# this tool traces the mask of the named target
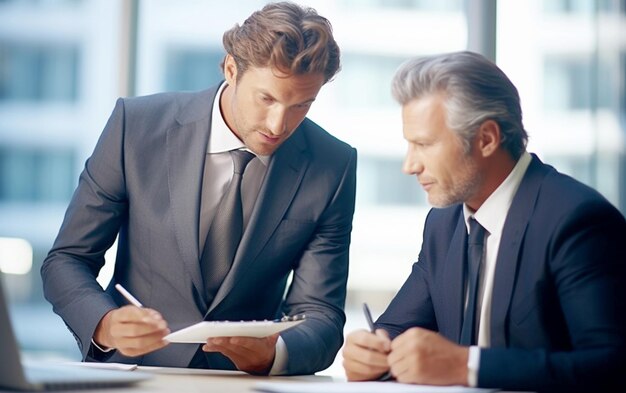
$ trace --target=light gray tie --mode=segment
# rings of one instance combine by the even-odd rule
[[[234,173],[228,189],[220,201],[207,236],[200,263],[206,290],[207,304],[210,304],[232,265],[234,257],[243,233],[243,219],[241,193],[241,184],[244,170],[251,159],[255,157],[252,153],[242,150],[234,150],[230,152],[234,166]]]

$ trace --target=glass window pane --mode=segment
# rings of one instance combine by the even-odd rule
[[[72,149],[54,149],[19,147],[15,146],[9,147],[3,145],[0,149],[0,196],[0,203],[5,202],[68,202],[73,190],[75,182],[75,155]]]
[[[224,78],[220,66],[224,55],[224,51],[220,49],[198,49],[170,48],[167,52],[166,58],[165,81],[164,85],[166,90],[171,91],[196,90],[200,90],[217,83]]]
[[[77,100],[77,83],[79,76],[79,55],[77,46],[69,44],[49,44],[0,41],[0,101],[58,101],[73,102]]]
[[[39,271],[58,231],[68,202],[76,185],[82,165],[91,152],[118,96],[123,95],[123,60],[127,54],[123,50],[122,5],[130,3],[123,0],[89,1],[78,0],[15,0],[0,2],[0,237],[25,239],[32,247],[32,265],[30,271],[0,276],[6,282],[5,288],[11,297],[11,311],[22,349],[37,357],[53,355],[78,360],[79,355],[75,340],[44,298]],[[47,327],[45,336],[35,331],[42,326]]]
[[[558,1],[534,0],[522,3],[512,0],[498,1],[498,64],[510,75],[520,92],[526,127],[530,135],[529,149],[563,172],[571,175],[597,189],[623,211],[626,211],[626,185],[624,181],[625,143],[624,100],[626,81],[623,44],[619,32],[624,30],[623,1],[562,0]],[[521,28],[534,33],[520,36],[519,32]]]

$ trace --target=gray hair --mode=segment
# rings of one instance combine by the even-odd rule
[[[517,89],[501,69],[480,54],[464,51],[410,59],[401,65],[394,76],[392,84],[392,95],[402,106],[413,100],[437,93],[444,93],[446,98],[447,126],[459,135],[464,144],[466,154],[470,149],[470,144],[483,122],[493,120],[499,125],[501,133],[501,144],[516,161],[525,150],[529,138],[522,122],[522,114],[519,95]]]

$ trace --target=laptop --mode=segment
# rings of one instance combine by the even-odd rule
[[[22,363],[18,346],[11,324],[8,311],[8,303],[2,288],[2,277],[0,273],[0,389],[37,391],[56,390],[63,390],[127,386],[151,378],[150,374],[134,371],[125,371],[89,368],[78,365],[30,362],[26,364]]]

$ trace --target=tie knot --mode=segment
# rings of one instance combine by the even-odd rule
[[[484,239],[486,230],[479,222],[472,217],[469,220],[470,231],[469,236],[469,244],[477,244],[481,245],[484,243]]]
[[[234,173],[242,174],[250,160],[256,156],[249,151],[243,150],[231,150],[230,153],[233,161],[234,167]]]

